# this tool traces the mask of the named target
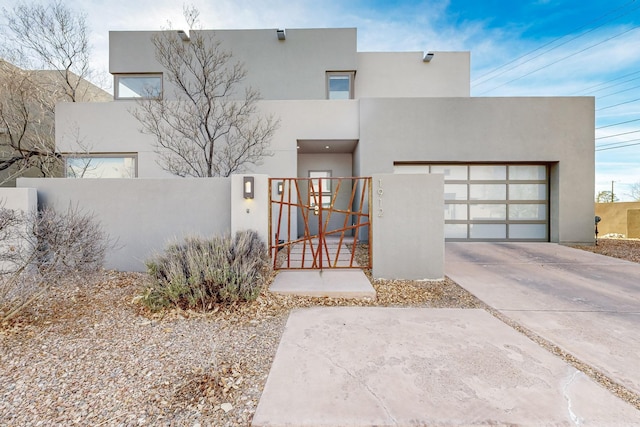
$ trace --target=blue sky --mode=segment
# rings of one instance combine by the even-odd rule
[[[462,50],[471,52],[472,96],[596,96],[596,190],[610,190],[613,180],[616,195],[622,200],[628,200],[629,184],[640,182],[640,0],[372,0],[191,0],[201,12],[201,25],[206,28],[277,28],[358,27],[358,50],[363,51],[393,51]],[[173,0],[65,0],[70,7],[84,10],[88,15],[97,67],[106,71],[108,60],[108,30],[145,30],[165,27],[170,20],[174,28],[186,28],[182,16],[182,2]],[[0,5],[10,8],[13,0],[0,0]]]

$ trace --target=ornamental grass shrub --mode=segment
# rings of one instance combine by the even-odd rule
[[[168,245],[163,253],[156,256],[146,262],[149,281],[141,298],[142,303],[154,311],[173,306],[194,309],[210,309],[216,304],[228,304],[236,302],[253,301],[258,297],[265,275],[268,255],[266,245],[254,230],[237,232],[235,236],[224,235],[206,239],[195,237],[186,238],[183,242]]]

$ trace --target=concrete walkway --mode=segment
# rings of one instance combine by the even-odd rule
[[[640,264],[620,260],[550,243],[447,243],[445,272],[453,280],[492,307],[575,356],[636,393],[640,393]]]
[[[334,307],[297,310],[290,315],[253,421],[253,426],[436,426],[503,425],[534,426],[561,425],[640,426],[640,412],[565,362],[483,310],[394,308]],[[446,248],[446,274],[491,306],[632,390],[640,394],[640,265],[552,244],[531,244],[447,243]]]
[[[296,426],[466,426],[472,425],[569,426],[573,425],[624,426],[640,425],[640,411],[614,396],[589,378],[483,310],[333,307],[305,309],[291,312],[252,424],[257,427]]]

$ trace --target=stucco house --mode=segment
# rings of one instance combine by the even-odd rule
[[[278,177],[365,176],[381,173],[444,173],[444,231],[446,240],[545,241],[562,243],[593,242],[594,195],[594,99],[590,97],[470,97],[470,52],[358,52],[356,28],[216,30],[215,36],[249,71],[245,83],[261,91],[260,111],[276,115],[281,123],[270,145],[274,155],[250,172]],[[61,103],[56,109],[56,142],[59,150],[67,155],[67,165],[96,161],[93,176],[108,176],[107,169],[116,177],[163,178],[170,176],[158,164],[153,137],[140,132],[141,125],[131,113],[141,83],[155,87],[162,96],[172,97],[172,89],[163,78],[163,70],[155,58],[150,31],[112,31],[110,37],[110,71],[114,78],[114,103]],[[79,133],[91,148],[89,153],[77,157],[71,136]]]

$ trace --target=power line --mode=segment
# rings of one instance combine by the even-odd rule
[[[623,105],[630,103],[637,102],[635,101],[640,101],[640,98],[639,98],[616,104],[611,105],[597,109],[594,111],[599,111],[611,108],[618,106]]]
[[[597,129],[595,130],[607,128],[629,123],[633,122],[640,121],[640,119],[632,119],[634,120],[623,121],[625,122],[620,122],[612,124],[602,126],[594,128]]]
[[[593,86],[588,87],[580,90],[569,95],[574,95],[578,94],[582,92],[593,93],[606,89],[635,80],[640,79],[640,77],[635,78],[631,79],[618,83],[590,92],[588,92],[589,90],[606,84],[611,82],[631,76],[640,73],[640,71],[635,71],[637,72],[630,73],[610,80],[602,82]]]
[[[635,86],[625,89],[615,92],[602,96],[598,96],[598,100],[603,99],[614,95],[632,90],[637,88],[640,87],[640,85],[636,85],[638,86]],[[640,77],[639,78],[640,80]]]
[[[594,138],[597,140],[610,138],[618,136],[626,135],[640,132],[640,130],[636,130],[634,131],[627,132],[611,135],[602,137]]]
[[[621,142],[621,144],[625,144],[627,145],[622,145],[614,147],[598,148],[597,147],[595,151],[603,151],[616,149],[629,147],[632,146],[640,145],[640,142],[635,142],[631,144],[626,144],[628,142],[636,141],[640,141],[640,139],[632,139],[634,140],[624,141],[626,142]]]
[[[640,25],[631,28],[608,38],[564,57],[557,60],[534,70],[521,76],[501,84],[480,94],[481,95],[506,85],[535,73],[541,70],[549,67],[586,51],[587,50],[605,43],[615,38],[619,37],[640,27]]]
[[[571,42],[592,32],[606,24],[618,19],[640,8],[640,6],[638,6],[621,15],[615,17],[596,26],[581,34],[580,34],[537,55],[500,73],[476,83],[479,80],[503,68],[556,42],[568,36],[568,34],[566,34],[549,42],[502,65],[486,73],[471,81],[472,86],[480,85],[494,78],[523,65],[551,51]],[[598,18],[572,30],[568,33],[573,33],[580,30],[595,22],[599,21],[605,17],[625,8],[637,0],[631,0],[631,1],[603,15]]]

